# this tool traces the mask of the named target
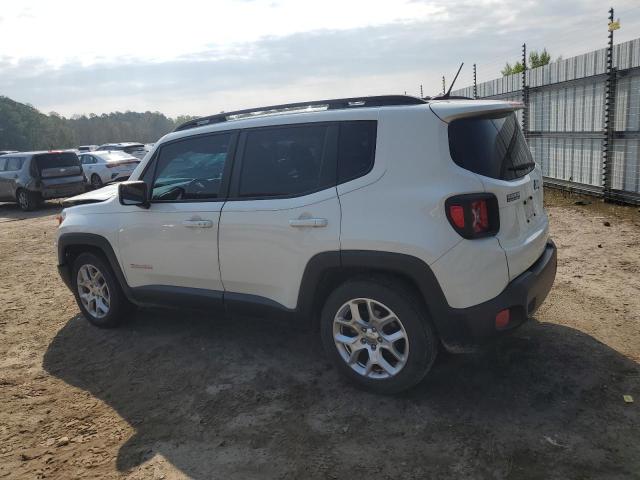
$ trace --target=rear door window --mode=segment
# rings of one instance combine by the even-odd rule
[[[329,125],[307,124],[299,126],[273,127],[251,130],[246,133],[238,191],[239,196],[246,198],[285,197],[299,196],[321,190],[335,185],[335,149],[326,148]]]
[[[449,144],[451,156],[454,162],[461,167],[481,175],[497,179],[512,180],[525,176],[535,168],[535,164],[514,113],[500,115],[465,118],[452,121],[449,126]]]

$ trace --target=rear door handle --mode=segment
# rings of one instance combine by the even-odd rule
[[[289,225],[292,227],[310,227],[314,228],[325,227],[328,225],[328,220],[324,218],[306,218],[300,219],[293,219],[289,220]]]
[[[188,228],[212,228],[213,224],[214,223],[210,220],[204,220],[201,219],[197,220],[186,220],[182,222],[182,225]]]

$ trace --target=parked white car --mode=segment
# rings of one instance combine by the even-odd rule
[[[78,146],[76,150],[81,153],[89,152],[93,151],[98,150],[98,146],[96,145],[80,145],[82,146]]]
[[[127,181],[70,199],[62,215],[57,237],[59,271],[87,320],[99,327],[113,327],[123,321],[132,305],[163,305],[202,308],[214,319],[218,314],[285,317],[317,326],[327,354],[339,371],[363,387],[379,392],[397,392],[417,384],[431,368],[440,345],[452,352],[465,351],[522,325],[540,306],[552,286],[556,271],[556,247],[549,238],[549,223],[543,207],[542,169],[534,163],[514,113],[516,105],[505,101],[425,100],[404,95],[319,101],[225,113],[188,122],[161,139]]]
[[[147,147],[143,144],[135,142],[121,142],[115,143],[104,144],[97,148],[101,151],[123,151],[141,160],[143,159],[148,152]]]
[[[134,170],[141,161],[135,157],[122,151],[93,151],[90,153],[86,153],[79,155],[83,170],[88,183],[95,189],[101,188],[104,184],[128,179]]]

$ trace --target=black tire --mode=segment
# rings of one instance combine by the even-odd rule
[[[94,325],[101,328],[114,328],[121,324],[132,311],[133,307],[124,294],[120,285],[112,270],[108,264],[102,257],[89,252],[78,255],[73,264],[72,273],[72,279],[73,291],[78,305],[82,313],[87,320]],[[80,288],[78,284],[78,274],[81,268],[86,265],[90,266],[98,270],[102,276],[109,292],[109,299],[108,312],[103,316],[97,316],[91,313],[85,306],[80,298]]]
[[[355,279],[346,282],[334,290],[326,301],[321,314],[320,328],[323,346],[328,356],[339,372],[364,389],[378,393],[389,394],[397,393],[408,389],[419,383],[429,371],[436,357],[438,350],[436,336],[427,313],[418,300],[402,284],[397,285],[389,279],[376,277],[369,279]],[[342,356],[334,340],[334,318],[349,300],[368,298],[383,305],[393,312],[401,322],[408,340],[408,354],[404,366],[395,374],[386,378],[371,378],[355,371]],[[370,348],[375,349],[372,343]]]
[[[20,188],[16,193],[16,201],[20,209],[24,211],[33,211],[41,205],[42,201],[41,197],[39,193]]]
[[[102,188],[104,184],[103,183],[100,177],[96,174],[92,174],[91,179],[91,185],[92,189],[97,189]]]

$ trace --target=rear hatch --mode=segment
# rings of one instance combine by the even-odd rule
[[[542,170],[534,162],[514,111],[521,105],[508,102],[490,101],[451,101],[446,102],[434,102],[430,104],[432,111],[448,124],[449,147],[452,160],[459,166],[476,174],[484,186],[486,192],[494,194],[498,200],[500,227],[496,236],[506,255],[511,281],[530,267],[543,253],[548,237],[548,220],[543,208]]]
[[[81,166],[77,155],[73,152],[47,152],[49,153],[38,154],[34,156],[33,161],[36,170],[36,174],[41,180],[43,187],[48,188],[58,188],[67,185],[85,182]]]
[[[99,155],[106,161],[106,167],[110,169],[114,173],[131,173],[137,166],[140,162],[140,160],[132,155],[121,151],[112,151]]]
[[[134,145],[128,146],[123,149],[123,151],[139,159],[143,159],[147,152],[147,150],[144,145],[140,144],[138,144]]]

